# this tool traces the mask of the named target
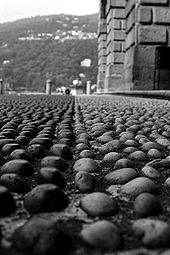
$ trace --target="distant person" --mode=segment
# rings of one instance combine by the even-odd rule
[[[65,93],[66,95],[70,95],[70,89],[68,88],[66,88]]]

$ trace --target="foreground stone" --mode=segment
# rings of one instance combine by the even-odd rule
[[[18,175],[13,173],[8,173],[10,174],[3,174],[0,178],[0,185],[4,185],[5,186],[12,192],[19,193],[23,194],[28,192],[30,191],[30,187],[23,178]]]
[[[87,195],[83,198],[82,199],[80,203],[80,206],[88,215],[97,217],[98,216],[110,216],[115,214],[116,212],[117,214],[118,209],[116,201],[114,200],[106,194],[101,192],[95,192]]]
[[[124,168],[132,168],[133,166],[133,162],[130,160],[126,158],[122,158],[118,160],[114,165],[114,169],[116,170]]]
[[[37,159],[41,159],[46,156],[46,152],[44,148],[41,144],[33,144],[29,145],[26,149],[27,153],[32,157]]]
[[[67,162],[67,160],[71,160],[73,156],[72,152],[69,146],[65,144],[61,144],[57,143],[59,144],[55,144],[51,147],[50,151],[56,156],[58,156],[66,160]]]
[[[107,174],[104,178],[109,184],[122,184],[126,183],[130,181],[138,176],[138,173],[134,170],[136,169],[130,168],[121,168],[123,169],[116,170],[111,172]]]
[[[122,158],[122,157],[121,153],[114,152],[110,152],[108,153],[104,156],[103,161],[105,163],[114,163],[121,158]]]
[[[58,254],[65,255],[70,251],[72,244],[72,240],[71,238],[63,227],[58,224],[51,221],[45,218],[35,217],[33,217],[27,222],[22,226],[17,229],[14,233],[12,239],[12,245],[14,249],[20,252],[25,254],[25,253],[29,252],[29,254],[42,255],[54,255]]]
[[[27,150],[21,149],[17,149],[13,151],[10,155],[11,159],[23,159],[28,161],[31,162],[33,161],[33,158],[25,151]]]
[[[44,157],[41,161],[41,167],[54,167],[61,171],[61,172],[65,171],[68,167],[69,166],[67,162],[62,158],[57,156],[48,156]]]
[[[108,142],[102,146],[100,147],[99,148],[99,152],[103,155],[104,155],[110,152],[113,152],[118,149],[122,148],[122,144],[121,141],[118,140],[118,139],[114,139],[116,140],[113,140],[109,142]]]
[[[142,151],[135,151],[129,155],[129,157],[131,160],[140,161],[148,161],[148,156]]]
[[[136,197],[136,198],[134,202],[134,207],[133,205],[134,211],[137,217],[144,217],[157,215],[161,213],[162,212],[162,208],[161,205],[154,195],[149,193],[143,193]]]
[[[89,173],[84,171],[81,171],[77,173],[75,177],[75,185],[81,193],[85,193],[92,192],[94,188],[95,180],[94,176],[93,175]]]
[[[79,172],[77,171],[93,172],[95,173],[96,172],[99,170],[99,166],[97,162],[94,160],[90,158],[82,158],[78,160],[77,160],[74,165],[73,167],[74,171],[75,171]]]
[[[83,241],[89,245],[94,248],[103,250],[104,251],[113,251],[117,249],[120,245],[121,239],[119,229],[112,223],[108,221],[104,220],[102,220],[94,223],[88,226],[85,226],[81,232],[80,235],[82,237]]]
[[[40,176],[40,183],[51,183],[56,185],[60,188],[62,189],[66,187],[66,180],[63,175],[60,171],[53,167],[45,167],[41,168],[39,172]]]
[[[67,207],[69,202],[68,199],[62,190],[53,184],[40,184],[42,185],[38,185],[34,188],[26,195],[24,203],[24,207],[32,214],[34,214],[44,212],[60,211],[66,208]]]
[[[149,166],[153,166],[152,167],[157,169],[158,167],[158,169],[161,168],[169,169],[170,167],[170,159],[156,159],[146,164]]]
[[[161,177],[160,173],[154,168],[150,166],[146,166],[148,165],[144,166],[141,170],[141,173],[145,176],[152,179],[157,179]]]
[[[6,144],[2,147],[1,152],[3,156],[7,156],[10,155],[11,152],[17,149],[20,149],[20,145],[16,143],[8,143],[10,144]]]
[[[166,247],[170,246],[170,228],[169,224],[163,221],[158,220],[146,219],[142,219],[135,221],[132,227],[136,236],[140,238],[143,244],[144,245],[149,248],[155,248]]]
[[[3,174],[7,174],[12,173],[17,174],[23,177],[29,176],[33,175],[35,171],[33,165],[29,162],[27,160],[21,159],[13,159],[15,160],[11,160],[4,164],[1,169],[1,175]]]
[[[94,159],[95,157],[95,153],[92,151],[87,149],[82,151],[81,152],[79,156],[81,158],[90,158]]]
[[[120,190],[122,194],[127,195],[129,197],[135,197],[142,193],[146,192],[153,193],[157,192],[158,188],[157,187],[154,183],[153,181],[148,178],[144,177],[138,177],[127,183],[122,186]]]

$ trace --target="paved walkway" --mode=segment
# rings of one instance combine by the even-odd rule
[[[108,255],[166,255],[170,254],[170,191],[170,102],[165,100],[115,95],[104,95],[100,96],[21,96],[17,97],[9,96],[0,97],[0,147],[1,151],[0,158],[1,169],[0,184],[0,198],[1,254],[19,255],[24,254],[33,254]]]

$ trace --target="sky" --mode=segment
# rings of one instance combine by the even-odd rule
[[[82,15],[96,13],[99,11],[99,0],[1,0],[0,9],[0,23],[12,21],[23,18],[34,17],[32,16],[42,15],[59,14],[61,13],[77,15]]]

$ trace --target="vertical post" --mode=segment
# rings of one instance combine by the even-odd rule
[[[86,94],[89,95],[91,94],[91,81],[87,81],[86,84]]]
[[[46,95],[51,95],[52,86],[52,82],[49,78],[47,81],[46,79]]]
[[[4,80],[0,79],[0,95],[3,95],[4,91],[3,85],[3,81]]]

